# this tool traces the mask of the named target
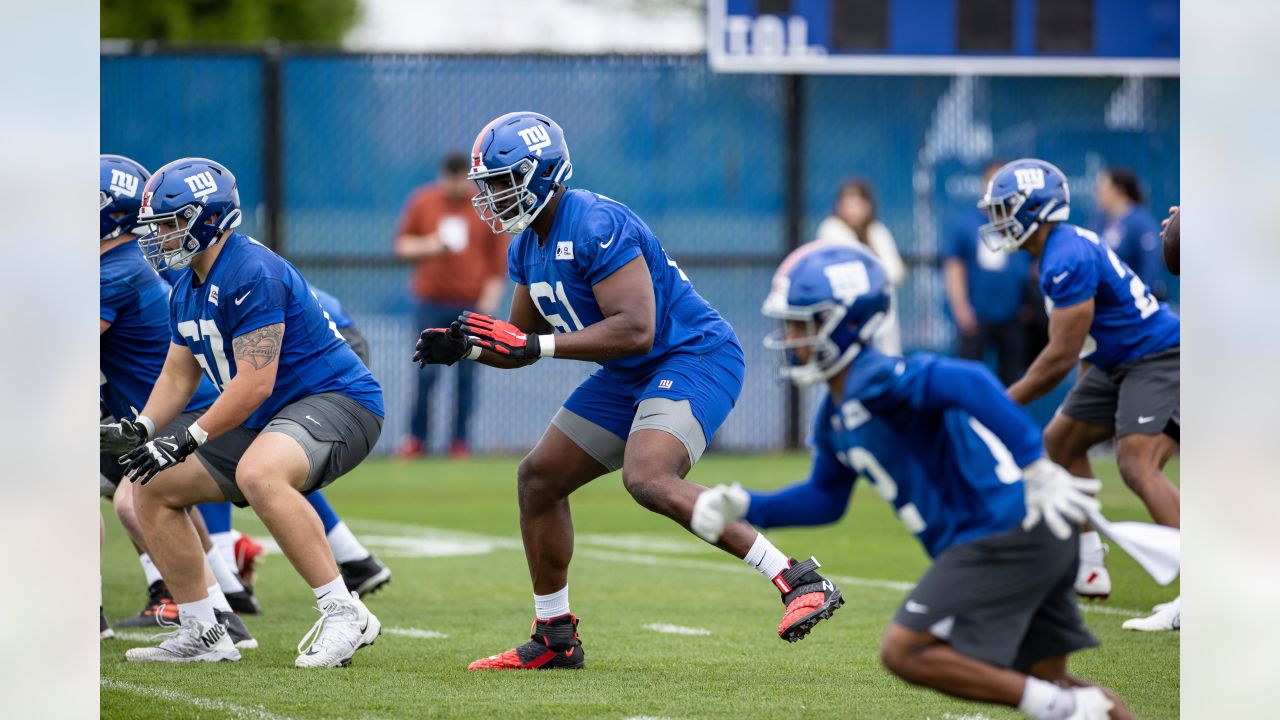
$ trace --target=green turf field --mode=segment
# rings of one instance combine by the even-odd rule
[[[327,492],[351,528],[395,571],[392,584],[367,601],[385,629],[377,645],[360,651],[349,669],[294,670],[295,646],[317,617],[310,592],[279,553],[268,557],[256,586],[265,613],[245,620],[262,645],[237,663],[192,666],[124,663],[124,651],[146,640],[138,631],[101,643],[101,706],[103,718],[391,718],[395,717],[654,718],[1013,718],[1016,712],[958,701],[907,686],[884,671],[877,661],[878,638],[908,585],[926,568],[927,558],[878,495],[861,486],[844,520],[826,528],[770,532],[774,544],[796,557],[817,556],[849,602],[801,643],[787,645],[774,634],[782,609],[776,590],[753,570],[631,502],[617,474],[598,480],[573,497],[578,547],[569,585],[589,666],[582,672],[468,673],[466,664],[525,640],[532,615],[531,593],[518,533],[513,458],[464,461],[368,461]],[[1179,636],[1175,633],[1146,634],[1121,631],[1121,620],[1175,595],[1178,587],[1159,588],[1134,562],[1117,550],[1108,559],[1116,591],[1108,602],[1087,608],[1086,619],[1103,644],[1074,658],[1072,671],[1113,687],[1142,718],[1177,718],[1179,705]],[[105,607],[111,620],[136,613],[146,600],[141,568],[106,503],[107,538],[103,561]],[[804,477],[806,456],[708,456],[690,478],[705,485],[738,480],[748,487],[773,487]],[[1097,464],[1105,481],[1104,510],[1111,519],[1148,519],[1144,509],[1119,479],[1113,464]],[[237,511],[236,527],[264,537],[263,529],[249,511]]]

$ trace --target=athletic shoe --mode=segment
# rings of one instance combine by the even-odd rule
[[[258,642],[250,633],[240,617],[234,612],[215,610],[215,615],[219,623],[225,626],[235,647],[242,649],[254,649],[258,648]]]
[[[841,591],[831,582],[815,571],[821,565],[812,557],[799,563],[792,557],[789,567],[777,575],[773,581],[780,591],[786,610],[778,628],[778,635],[788,642],[796,642],[804,638],[818,622],[828,618],[844,603]]]
[[[339,564],[340,571],[347,589],[353,593],[358,593],[362,598],[372,594],[390,582],[392,571],[381,563],[371,554],[366,558]]]
[[[235,613],[242,615],[255,615],[261,613],[261,606],[250,585],[242,582],[244,585],[244,590],[232,593],[228,592],[224,593],[230,606]]]
[[[396,457],[403,459],[414,459],[422,457],[425,452],[424,441],[411,435],[407,435],[402,439],[396,451]]]
[[[1180,596],[1170,602],[1157,605],[1153,608],[1152,614],[1146,617],[1126,620],[1122,625],[1123,629],[1151,632],[1180,630]]]
[[[380,634],[381,626],[379,621],[357,597],[346,599],[328,599],[321,602],[318,609],[321,616],[298,645],[299,656],[295,659],[295,667],[303,668],[316,667],[339,667],[349,665],[356,651],[365,646],[372,645]]]
[[[247,587],[252,584],[257,566],[263,558],[265,550],[262,545],[246,534],[241,533],[236,540],[233,548],[237,569],[237,573],[243,584]]]
[[[108,623],[104,609],[100,605],[100,639],[109,639],[114,636],[114,632]]]
[[[466,440],[455,439],[450,442],[448,455],[451,459],[458,460],[463,460],[471,457],[471,451]]]
[[[1091,687],[1075,687],[1068,690],[1075,702],[1075,710],[1068,716],[1067,720],[1109,720],[1114,704],[1104,693],[1101,688],[1089,686]]]
[[[1088,600],[1104,600],[1109,597],[1112,587],[1108,569],[1100,562],[1080,562],[1075,587],[1077,595]]]
[[[138,615],[118,621],[114,624],[119,628],[172,626],[178,624],[178,608],[166,586],[163,580],[157,580],[148,589],[148,603]]]
[[[191,662],[238,661],[241,657],[233,643],[226,627],[219,623],[205,623],[195,618],[186,618],[176,631],[167,633],[168,637],[157,646],[128,649],[125,655],[126,661],[147,662],[167,662],[180,663]]]
[[[570,613],[546,620],[536,620],[532,623],[530,641],[500,654],[477,660],[468,665],[468,670],[582,669],[585,664],[585,657],[577,630],[579,619]]]

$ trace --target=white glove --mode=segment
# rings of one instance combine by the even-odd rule
[[[728,524],[745,517],[750,503],[750,494],[736,482],[731,486],[722,484],[702,492],[695,502],[689,527],[695,534],[710,543],[716,543]]]
[[[1023,468],[1025,492],[1026,515],[1022,524],[1024,530],[1031,530],[1042,518],[1052,533],[1063,541],[1070,537],[1072,529],[1068,519],[1078,526],[1084,523],[1089,512],[1099,510],[1100,502],[1092,496],[1102,488],[1099,480],[1074,477],[1069,472],[1046,458],[1042,458]]]

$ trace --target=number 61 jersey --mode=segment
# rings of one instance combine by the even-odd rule
[[[703,354],[735,337],[731,326],[693,288],[689,280],[668,255],[647,225],[626,206],[594,193],[576,189],[567,191],[558,203],[548,239],[542,245],[533,229],[527,229],[515,238],[508,249],[509,275],[514,282],[527,286],[536,308],[557,332],[575,332],[604,319],[592,287],[638,257],[643,257],[653,281],[656,314],[654,342],[650,353],[603,362],[602,366],[626,379],[640,379],[658,361],[675,352]]]
[[[237,373],[232,340],[249,332],[278,323],[284,323],[274,388],[269,398],[243,423],[247,429],[262,429],[283,407],[308,396],[329,392],[343,393],[380,417],[384,415],[381,387],[347,344],[298,271],[284,259],[256,241],[238,232],[229,236],[203,282],[199,282],[193,270],[180,275],[171,293],[170,326],[172,343],[188,346],[220,393]]]
[[[1055,227],[1046,240],[1040,263],[1040,283],[1047,311],[1072,306],[1091,299],[1095,299],[1094,316],[1080,358],[1104,370],[1180,345],[1180,319],[1165,304],[1158,301],[1139,277],[1094,233],[1063,222]]]

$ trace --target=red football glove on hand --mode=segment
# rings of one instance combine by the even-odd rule
[[[486,315],[465,310],[459,317],[464,332],[469,336],[473,344],[516,360],[538,359],[541,355],[539,336],[534,334],[525,334],[512,324]]]

